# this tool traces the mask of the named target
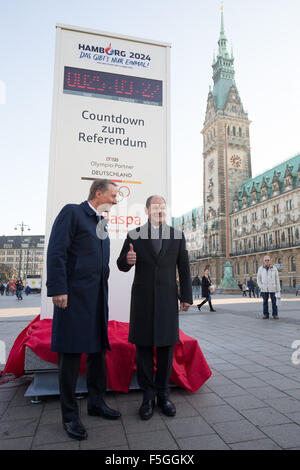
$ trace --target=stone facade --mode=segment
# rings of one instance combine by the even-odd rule
[[[14,270],[17,277],[20,273],[22,278],[26,277],[26,275],[38,275],[42,276],[43,268],[44,242],[44,236],[0,236],[0,265],[5,265]],[[0,277],[4,277],[3,273],[0,272]]]

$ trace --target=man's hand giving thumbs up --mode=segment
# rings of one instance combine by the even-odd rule
[[[134,250],[133,246],[130,242],[129,246],[130,248],[126,258],[127,262],[129,265],[133,265],[136,264],[136,254]]]

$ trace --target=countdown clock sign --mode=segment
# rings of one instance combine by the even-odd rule
[[[125,75],[94,70],[89,70],[70,67],[64,67],[64,93],[78,94],[82,96],[87,96],[100,98],[104,98],[112,100],[123,100],[123,101],[162,106],[162,93],[163,85],[161,80],[155,80],[147,78]]]
[[[171,44],[57,24],[51,140],[49,168],[45,245],[46,249],[54,219],[65,204],[86,201],[93,179],[112,179],[118,186],[118,203],[110,213],[104,214],[108,221],[108,230],[111,242],[110,292],[118,294],[110,296],[110,320],[129,321],[131,282],[135,270],[125,275],[117,269],[116,262],[128,231],[146,222],[145,202],[151,194],[161,194],[171,206],[170,167],[170,128],[169,124],[170,78],[170,45]],[[52,303],[46,296],[46,266],[44,266],[41,317],[52,317]],[[172,215],[169,210],[169,224]]]

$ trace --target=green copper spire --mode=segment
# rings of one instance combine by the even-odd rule
[[[234,62],[233,53],[229,54],[227,50],[227,39],[225,35],[224,23],[224,19],[223,6],[221,9],[221,25],[220,36],[218,41],[219,49],[217,57],[212,66],[213,70],[213,77],[214,83],[213,94],[215,102],[217,109],[224,109],[229,91],[232,85],[235,84],[234,79],[235,73],[233,63]]]

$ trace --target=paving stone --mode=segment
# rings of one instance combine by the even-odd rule
[[[221,422],[232,421],[242,419],[244,419],[242,415],[240,414],[230,406],[226,404],[227,405],[221,405],[210,407],[202,408],[199,412],[200,414],[209,424]]]
[[[189,403],[196,409],[198,409],[209,406],[216,405],[220,405],[225,404],[224,400],[216,394],[212,392],[208,393],[204,393],[206,394],[192,396],[188,398]]]
[[[292,397],[287,396],[283,398],[278,398],[270,399],[268,400],[268,404],[279,411],[283,413],[290,412],[295,412],[299,411],[300,413],[300,401]]]
[[[10,402],[14,396],[17,392],[17,390],[15,389],[11,389],[7,390],[3,389],[0,389],[0,402]]]
[[[139,401],[135,401],[131,400],[127,402],[123,401],[119,402],[117,402],[117,408],[120,412],[122,415],[122,417],[127,416],[136,416],[141,405],[141,402]]]
[[[235,443],[245,441],[253,440],[257,440],[266,436],[251,423],[246,420],[240,420],[238,421],[234,421],[223,423],[217,423],[213,425],[214,429],[221,438],[227,443]]]
[[[80,441],[79,441],[72,439],[72,440],[64,442],[58,443],[49,443],[42,445],[38,446],[34,445],[31,450],[41,450],[39,451],[46,450],[79,450],[80,448]]]
[[[22,437],[24,438],[20,438],[2,439],[0,441],[0,450],[30,450],[31,448],[33,438],[31,437]]]
[[[279,424],[288,423],[292,421],[284,415],[280,413],[272,408],[267,407],[265,408],[242,410],[241,414],[251,422],[257,426],[263,426]]]
[[[158,413],[154,407],[154,414],[151,419],[145,421],[140,419],[139,415],[133,416],[126,416],[122,417],[122,421],[126,430],[126,433],[131,434],[129,433],[147,432],[159,430],[166,429],[166,425],[164,421]]]
[[[226,377],[222,376],[224,375],[219,374],[218,376],[212,377],[209,379],[208,386],[210,388],[215,385],[231,385],[232,383],[232,381]]]
[[[225,397],[225,401],[238,411],[241,410],[245,410],[253,408],[261,408],[266,406],[264,402],[249,394],[240,396]]]
[[[277,380],[273,380],[271,385],[283,391],[287,391],[291,389],[296,389],[298,388],[300,392],[300,382],[297,382],[291,379],[283,377],[283,378]]]
[[[249,374],[250,373],[241,369],[237,369],[235,370],[223,371],[223,375],[228,378],[232,380],[240,378],[250,378],[253,376]]]
[[[177,450],[178,446],[173,438],[168,431],[161,430],[154,432],[147,432],[132,434],[128,435],[129,448],[132,450]]]
[[[296,447],[300,446],[300,426],[294,423],[284,424],[273,426],[262,427],[261,430],[267,435],[281,447],[286,449],[289,448]]]
[[[231,449],[234,450],[279,450],[282,448],[276,444],[270,439],[266,438],[264,439],[254,440],[250,441],[242,442],[234,444],[230,444]]]
[[[229,446],[218,436],[215,434],[209,434],[211,435],[197,436],[186,438],[181,438],[177,440],[178,445],[181,450],[230,450]]]
[[[252,388],[248,390],[251,394],[262,400],[266,400],[274,398],[284,398],[287,396],[284,392],[280,391],[274,387],[273,387],[269,385],[264,387]]]
[[[81,441],[80,446],[81,450],[88,450],[105,449],[108,447],[112,448],[127,445],[127,441],[124,429],[121,423],[117,423],[110,427],[109,429],[105,426],[96,427],[88,430],[88,439]]]
[[[7,408],[1,419],[1,423],[4,421],[33,418],[39,418],[42,412],[43,407],[40,405],[35,406],[31,405],[26,405],[28,406],[11,406]]]
[[[233,379],[233,381],[237,383],[240,387],[244,388],[247,390],[251,388],[252,387],[265,387],[266,385],[266,383],[262,380],[259,379],[255,377],[252,377],[248,378],[243,378]]]
[[[0,433],[0,439],[16,438],[20,437],[33,436],[37,427],[38,423],[38,419],[16,419],[14,420],[5,421],[1,420]]]
[[[300,412],[292,413],[294,412],[286,412],[285,414],[290,420],[291,421],[299,425],[300,425]]]
[[[220,385],[212,386],[211,389],[220,396],[225,398],[248,393],[244,389],[236,384],[231,383],[233,384],[225,385]]]
[[[170,431],[175,438],[180,438],[192,436],[203,435],[207,434],[214,433],[214,431],[205,421],[202,417],[198,416],[199,417],[181,418],[173,418],[172,420],[166,421],[166,423]]]
[[[62,416],[61,409],[59,408],[55,408],[45,409],[45,407],[41,415],[39,425],[52,424],[60,424],[62,421]]]
[[[6,410],[9,404],[9,402],[3,401],[5,402],[0,402],[0,420]]]

